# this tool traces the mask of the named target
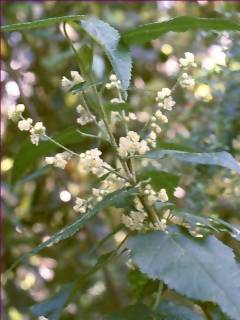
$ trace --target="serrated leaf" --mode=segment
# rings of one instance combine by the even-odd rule
[[[153,320],[153,314],[151,310],[146,306],[143,304],[139,303],[139,304],[129,306],[125,308],[120,311],[116,311],[104,317],[103,320],[140,320],[138,319],[145,320]]]
[[[8,25],[3,26],[1,27],[2,31],[8,32],[13,31],[22,31],[40,28],[45,28],[57,24],[64,22],[71,21],[77,21],[88,18],[84,15],[70,15],[68,16],[63,16],[51,18],[43,19],[30,22],[19,23]]]
[[[58,149],[59,147],[50,141],[40,141],[38,146],[33,145],[28,139],[21,147],[15,157],[12,172],[12,182],[14,183],[25,174],[27,170],[31,169],[32,167],[39,158],[49,155],[49,153],[54,151]],[[66,146],[71,145],[82,142],[85,138],[77,133],[75,128],[73,129],[69,129],[62,132],[54,135],[53,138],[60,143]]]
[[[128,88],[131,76],[131,63],[132,65],[130,53],[126,46],[119,43],[120,35],[118,31],[114,28],[108,24],[96,18],[89,18],[89,19],[81,21],[81,25],[84,30],[98,43],[103,47],[106,54],[112,65],[113,69],[121,83],[124,90]]]
[[[31,309],[32,314],[36,316],[42,316],[47,317],[48,320],[55,320],[60,319],[61,314],[68,299],[74,287],[74,284],[69,284],[64,287],[55,295],[53,297],[42,302],[32,306]]]
[[[89,221],[101,211],[107,207],[112,206],[123,208],[128,207],[131,203],[133,197],[138,190],[135,188],[123,188],[109,194],[92,209],[88,211],[73,223],[65,227],[53,235],[47,240],[40,244],[32,250],[20,258],[11,266],[10,270],[17,266],[22,260],[27,258],[38,253],[47,247],[51,246],[71,237],[77,233]]]
[[[194,153],[175,150],[155,150],[147,153],[143,155],[144,158],[157,159],[161,159],[165,157],[169,157],[175,159],[185,162],[193,163],[197,164],[208,165],[220,166],[237,172],[240,173],[240,165],[237,160],[235,160],[232,156],[232,155],[227,152],[223,151],[222,152],[204,153]]]
[[[203,317],[198,314],[192,310],[184,306],[178,305],[174,303],[170,302],[163,302],[157,307],[156,312],[156,320],[203,320]]]
[[[131,251],[131,256],[135,264],[152,279],[158,279],[164,282],[170,288],[175,290],[179,293],[186,296],[191,299],[201,301],[210,301],[218,304],[224,313],[225,313],[235,320],[240,319],[240,270],[239,266],[235,260],[232,250],[213,236],[203,240],[198,240],[188,236],[170,231],[168,235],[162,232],[153,232],[141,235],[137,235],[128,241],[128,246]]]
[[[206,30],[216,30],[223,31],[225,30],[240,31],[240,27],[239,23],[230,20],[219,18],[201,18],[189,16],[180,16],[167,21],[151,23],[145,25],[139,26],[131,30],[126,31],[122,33],[122,40],[128,44],[144,43],[158,38],[164,34],[171,31],[174,32],[179,32],[192,31],[197,29]]]

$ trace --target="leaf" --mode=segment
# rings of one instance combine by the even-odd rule
[[[73,223],[65,227],[56,233],[47,240],[40,244],[32,250],[23,256],[18,259],[6,272],[8,272],[17,266],[22,260],[27,258],[38,253],[47,247],[54,245],[63,240],[67,239],[77,233],[82,227],[86,225],[87,222],[91,220],[94,216],[107,207],[112,206],[123,208],[128,206],[137,190],[136,188],[123,188],[109,194],[92,209],[88,211]]]
[[[85,91],[87,89],[97,85],[102,84],[102,81],[97,81],[90,83],[82,82],[84,83],[77,84],[71,87],[68,91],[72,93],[72,94],[76,94],[80,92]]]
[[[152,312],[148,307],[143,304],[139,303],[139,304],[129,306],[125,308],[120,311],[116,311],[111,313],[112,314],[107,315],[102,319],[104,320],[150,320],[154,320]]]
[[[240,319],[240,269],[235,260],[232,250],[213,236],[203,240],[198,240],[182,234],[170,232],[168,234],[161,232],[152,232],[147,234],[137,235],[128,241],[128,246],[131,251],[131,256],[135,264],[152,279],[158,279],[164,282],[170,288],[194,300],[203,301],[208,301],[216,303],[221,307],[222,311],[231,317],[236,320]]]
[[[119,43],[120,35],[118,31],[114,28],[108,24],[96,18],[89,18],[89,19],[81,21],[81,25],[84,30],[99,44],[103,47],[105,52],[107,56],[110,61],[114,71],[120,81],[121,81],[123,89],[125,90],[128,88],[131,76],[131,67],[132,63],[130,53],[126,46]]]
[[[163,302],[157,307],[156,314],[156,320],[203,320],[202,316],[201,316],[192,310],[184,306],[181,306],[171,302]]]
[[[135,44],[144,43],[157,38],[170,31],[175,32],[179,32],[192,31],[197,29],[206,30],[216,30],[223,31],[225,30],[240,31],[240,25],[236,22],[230,20],[219,18],[202,18],[187,16],[180,16],[167,21],[151,23],[145,25],[139,26],[131,30],[126,31],[122,33],[122,39],[125,43],[130,44]]]
[[[180,161],[193,163],[197,164],[208,165],[212,165],[224,167],[237,172],[240,173],[240,165],[232,156],[232,155],[227,152],[223,151],[222,152],[206,153],[193,153],[174,150],[154,150],[156,151],[151,151],[143,155],[144,158],[157,159],[161,159],[165,157],[171,157],[174,159],[180,160]]]
[[[179,182],[180,176],[166,171],[158,170],[158,168],[152,166],[150,167],[144,168],[141,173],[138,174],[138,178],[141,180],[145,180],[149,178],[151,179],[151,184],[155,191],[159,191],[161,188],[165,188],[169,194],[172,194],[177,186]]]
[[[2,31],[8,32],[13,31],[22,31],[40,28],[45,28],[57,24],[64,22],[71,21],[77,21],[88,18],[86,17],[88,16],[80,15],[71,15],[67,16],[63,16],[45,19],[33,21],[31,22],[18,23],[9,25],[6,25],[1,27]]]
[[[59,149],[59,147],[50,141],[41,141],[38,146],[33,145],[28,139],[21,147],[15,157],[12,172],[12,182],[14,183],[25,174],[26,171],[32,168],[32,167],[39,158],[49,155],[49,153]],[[75,144],[82,142],[84,138],[77,133],[75,128],[73,129],[68,129],[60,133],[53,136],[54,139],[65,146]]]
[[[93,59],[93,47],[87,44],[83,44],[78,50],[77,52],[81,59],[84,63],[81,64],[81,65],[83,69],[83,75],[91,73],[92,69]]]
[[[42,316],[47,317],[48,320],[53,320],[60,319],[61,314],[68,299],[73,290],[74,286],[72,283],[71,283],[62,288],[58,293],[51,298],[47,300],[32,306],[31,309],[32,314],[36,316]]]

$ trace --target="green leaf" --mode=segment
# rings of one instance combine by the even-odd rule
[[[236,262],[232,250],[213,236],[203,240],[198,240],[188,236],[170,231],[168,234],[161,232],[153,232],[141,235],[137,235],[128,241],[128,246],[131,251],[131,256],[135,264],[152,279],[158,279],[164,282],[170,288],[175,290],[191,299],[201,301],[208,301],[216,303],[221,307],[222,311],[231,317],[236,320],[240,319],[240,267]]]
[[[116,206],[114,207],[124,208],[129,206],[132,201],[133,197],[138,190],[135,188],[123,188],[109,194],[92,209],[88,211],[73,223],[65,227],[56,233],[47,240],[40,244],[28,253],[18,259],[6,272],[8,272],[17,266],[22,260],[27,258],[38,253],[47,247],[51,246],[71,237],[79,231],[89,221],[102,210],[110,206]]]
[[[67,16],[63,16],[45,19],[33,21],[31,22],[18,23],[9,25],[6,25],[1,27],[2,31],[8,32],[13,31],[22,31],[40,28],[44,28],[49,27],[56,24],[63,23],[61,22],[77,21],[88,18],[86,17],[88,16],[80,15],[71,15]]]
[[[181,306],[171,302],[162,302],[158,307],[156,311],[156,320],[203,320],[202,316],[201,316],[192,310],[184,306]]]
[[[230,20],[219,18],[202,18],[187,16],[180,16],[167,21],[161,22],[152,23],[140,26],[122,33],[122,39],[125,43],[130,44],[144,43],[158,38],[164,34],[171,31],[174,32],[179,32],[192,31],[197,29],[206,30],[214,30],[223,31],[225,30],[240,31],[240,27],[239,23]]]
[[[28,139],[21,147],[15,157],[12,172],[12,182],[14,183],[25,174],[25,172],[32,168],[33,166],[39,158],[49,155],[50,151],[51,152],[55,151],[60,148],[51,141],[40,141],[38,146],[33,145]],[[83,141],[84,137],[81,136],[77,133],[75,128],[73,129],[68,129],[60,133],[53,136],[53,139],[66,146],[75,144],[79,143],[79,144]]]
[[[158,170],[159,169],[152,166],[150,167],[145,168],[138,174],[138,178],[141,180],[151,179],[151,184],[153,188],[158,192],[161,188],[165,188],[169,194],[172,194],[177,186],[179,182],[180,176],[166,171]]]
[[[89,18],[89,19],[81,21],[81,25],[84,30],[99,44],[103,47],[105,52],[107,56],[110,61],[114,71],[120,81],[121,81],[123,89],[125,90],[128,88],[131,76],[131,67],[132,63],[130,53],[126,46],[119,43],[120,35],[118,31],[108,24],[98,19],[94,18]]]
[[[92,69],[93,59],[93,47],[87,44],[83,44],[78,50],[77,52],[81,59],[84,63],[81,64],[81,65],[83,69],[83,75],[91,73]]]
[[[116,311],[104,317],[103,320],[149,320],[154,320],[152,312],[148,307],[143,304],[139,304],[141,303],[138,304],[129,306],[125,308],[120,311]]]
[[[72,94],[76,94],[80,92],[85,91],[87,89],[97,85],[102,84],[102,81],[97,81],[90,83],[82,82],[84,83],[77,84],[71,87],[68,91],[72,93]]]
[[[161,159],[165,157],[169,157],[175,159],[185,162],[195,163],[196,164],[209,165],[220,166],[237,172],[240,173],[240,165],[232,156],[232,155],[227,152],[223,151],[222,152],[206,153],[196,153],[186,152],[174,150],[155,150],[147,153],[142,156],[142,157],[146,158],[155,159]]]
[[[32,314],[36,316],[42,316],[47,317],[48,320],[53,320],[60,319],[61,314],[66,304],[69,297],[73,290],[74,286],[72,283],[71,283],[62,288],[58,293],[51,298],[38,304],[32,306],[31,309]]]

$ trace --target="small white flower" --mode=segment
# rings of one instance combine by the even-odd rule
[[[137,118],[135,113],[130,112],[128,115],[128,116],[125,117],[126,121],[130,121],[130,120],[134,121],[138,119]]]
[[[116,75],[115,74],[111,74],[109,78],[111,82],[112,81],[113,82],[118,80]]]
[[[30,118],[26,119],[25,119],[18,122],[18,127],[20,131],[29,131],[31,129],[33,120]]]
[[[21,119],[22,115],[23,111],[24,113],[25,107],[23,104],[19,104],[15,106],[12,105],[8,110],[8,118],[13,121],[16,122]]]
[[[71,71],[70,73],[73,80],[73,84],[76,84],[81,83],[85,81],[78,71]]]
[[[179,60],[180,66],[184,68],[185,69],[189,67],[190,66],[192,67],[196,67],[197,66],[195,62],[195,58],[193,53],[189,52],[185,52],[185,55],[184,53],[185,58],[180,58]]]
[[[75,202],[75,206],[72,208],[76,211],[81,213],[85,213],[87,209],[86,202],[86,200],[82,199],[78,197],[77,197]]]
[[[55,160],[55,158],[53,157],[45,157],[45,162],[50,165],[54,164]]]
[[[46,132],[46,128],[44,127],[42,122],[37,122],[30,130],[31,136],[30,134],[30,138],[31,142],[35,145],[38,145],[39,143],[39,139],[43,136],[44,136]]]
[[[80,75],[78,71],[72,71],[70,72],[72,80],[70,80],[64,76],[62,78],[61,82],[63,87],[68,88],[69,88],[74,85],[81,83],[85,81],[81,75]]]
[[[85,112],[85,111],[84,107],[80,104],[76,107],[76,111],[79,113]]]
[[[195,85],[195,81],[191,76],[186,73],[183,73],[181,79],[180,78],[180,83],[181,87],[186,88],[191,88]]]
[[[155,117],[159,120],[164,123],[168,123],[168,118],[164,115],[163,114],[160,110],[157,110],[155,114]]]
[[[166,98],[162,101],[164,102],[158,103],[158,106],[164,109],[171,111],[173,106],[177,103],[173,100],[172,96],[170,96]]]
[[[71,86],[72,85],[72,81],[71,81],[67,78],[64,76],[63,76],[61,81],[62,85],[62,87],[66,87],[67,88]]]
[[[111,74],[113,75],[110,75],[109,80],[110,78],[110,82],[108,83],[106,83],[105,87],[109,90],[113,88],[115,88],[119,90],[121,88],[121,84],[120,80],[118,80],[117,76],[115,74]]]
[[[156,102],[157,101],[161,100],[171,95],[171,90],[168,88],[163,88],[162,90],[157,92]]]
[[[167,202],[168,201],[168,197],[167,193],[165,189],[161,189],[158,194],[158,197],[161,202]]]
[[[88,150],[84,153],[81,153],[79,163],[85,171],[90,172],[100,177],[106,173],[107,173],[107,167],[111,169],[111,167],[105,162],[100,158],[100,156],[102,153],[101,151],[96,148],[94,149]]]
[[[117,104],[124,103],[124,100],[123,100],[119,98],[114,98],[109,101],[113,104]]]
[[[129,131],[126,137],[121,137],[119,141],[119,145],[118,152],[120,156],[124,158],[125,157],[132,154],[143,154],[149,150],[149,148],[147,144],[147,141],[143,140],[140,141],[140,137],[137,133],[133,131]]]

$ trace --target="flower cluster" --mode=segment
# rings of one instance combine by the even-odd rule
[[[89,205],[87,200],[77,197],[75,203],[75,204],[73,208],[76,212],[79,212],[83,214],[84,213],[88,210],[86,209],[91,209],[92,207],[93,206]]]
[[[45,136],[46,132],[46,128],[44,127],[42,122],[36,122],[33,126],[33,120],[30,118],[25,119],[22,114],[25,110],[25,106],[23,104],[19,104],[16,106],[12,106],[8,111],[8,118],[15,122],[18,122],[18,127],[20,131],[29,131],[30,133],[30,138],[31,142],[35,145],[39,145],[39,140]]]
[[[168,196],[167,193],[165,189],[161,189],[157,194],[157,192],[153,190],[152,186],[149,184],[147,184],[144,189],[144,193],[147,197],[150,204],[153,204],[158,201],[165,202],[169,201],[168,200]]]
[[[10,106],[10,108],[8,110],[8,118],[15,122],[17,122],[22,118],[22,114],[25,110],[25,106],[23,104],[19,104],[15,106]]]
[[[70,80],[64,76],[62,78],[62,85],[63,87],[68,89],[75,85],[79,84],[83,82],[85,82],[85,81],[79,73],[78,71],[72,71],[70,72],[72,80]]]
[[[148,222],[147,217],[148,217],[147,213],[143,210],[139,211],[130,211],[129,215],[122,214],[122,222],[125,226],[127,228],[131,230],[132,231],[138,231],[145,232],[153,230],[159,230],[167,232],[166,230],[167,226],[166,221],[167,223],[167,220],[163,218],[158,221],[154,222]]]
[[[78,105],[76,109],[78,114],[79,114],[79,117],[77,119],[77,123],[78,123],[83,126],[94,121],[95,117],[96,116],[94,116],[90,113],[85,110],[82,105]]]
[[[179,59],[180,67],[182,67],[185,71],[192,67],[196,67],[197,65],[195,62],[195,58],[193,53],[189,52],[185,52],[185,58],[181,58]],[[188,88],[190,89],[194,87],[195,83],[195,81],[188,73],[184,72],[180,78],[179,83],[182,88]]]
[[[149,150],[149,148],[146,141],[144,140],[140,140],[140,136],[135,132],[133,131],[129,131],[126,137],[121,137],[119,141],[119,145],[118,152],[120,156],[120,157],[124,158],[130,155],[138,154],[142,155],[143,154]]]
[[[186,88],[190,88],[194,87],[195,83],[195,81],[191,76],[186,73],[183,73],[179,81],[179,82],[181,86],[181,87]]]
[[[109,101],[113,104],[125,103],[121,96],[120,89],[121,91],[121,84],[120,80],[118,80],[117,76],[115,74],[111,74],[109,78],[110,82],[105,84],[106,89],[110,90],[111,89],[116,88],[119,96],[118,98],[114,98]]]
[[[99,149],[95,148],[93,149],[87,150],[85,153],[81,153],[79,156],[79,163],[83,170],[87,172],[90,172],[94,174],[99,177],[100,177],[107,173],[109,168],[110,170],[111,168],[111,166],[105,162],[100,158],[100,156],[102,153]]]
[[[54,157],[46,157],[45,160],[47,164],[52,165],[59,168],[64,169],[68,161],[71,157],[71,155],[68,151],[56,154]]]

